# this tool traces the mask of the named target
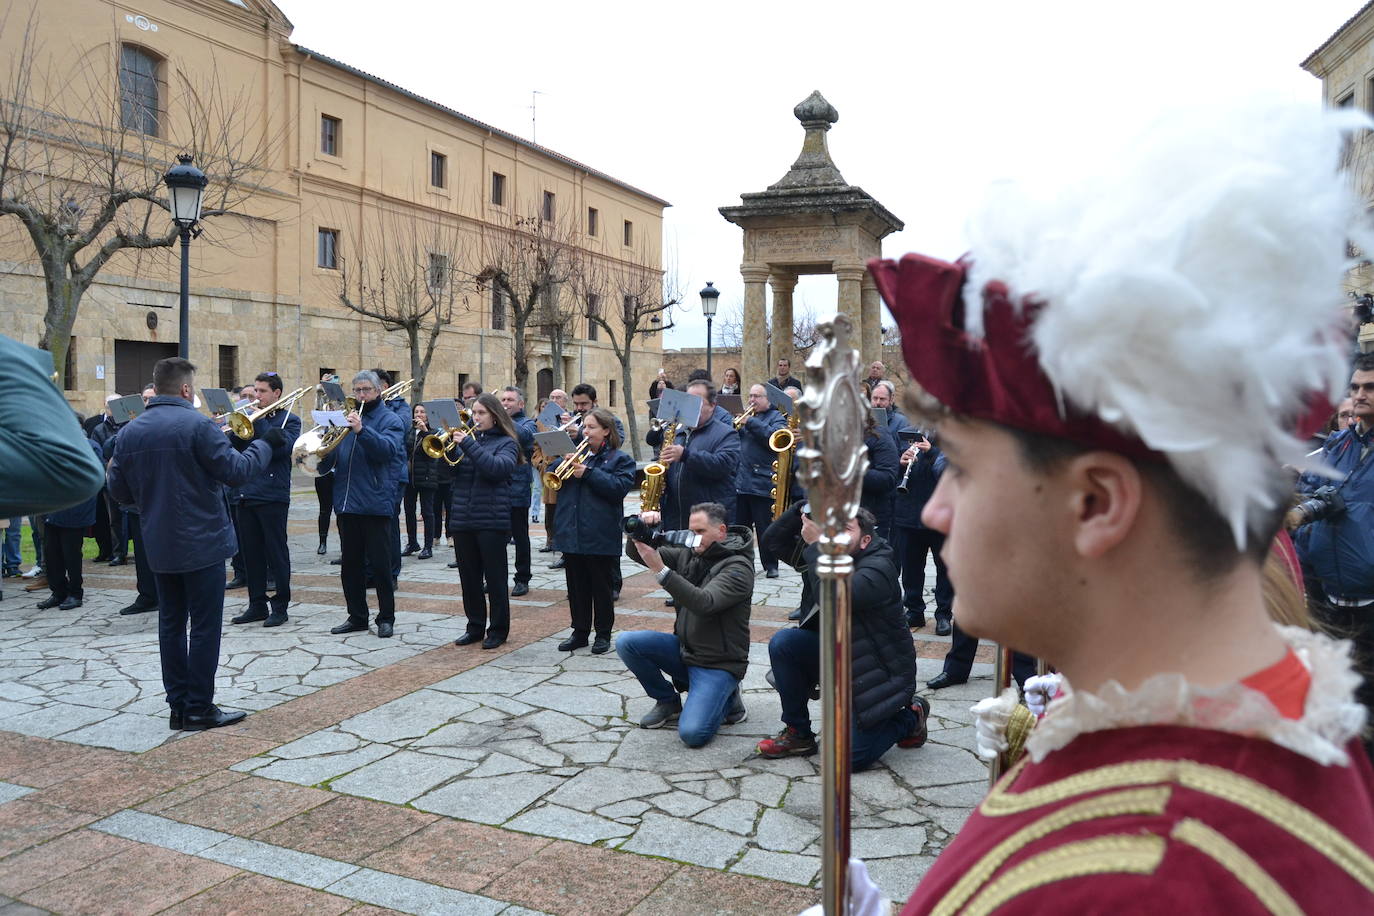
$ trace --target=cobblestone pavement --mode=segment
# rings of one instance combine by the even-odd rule
[[[757,579],[745,722],[727,727],[704,749],[687,750],[672,729],[642,730],[635,723],[651,704],[614,654],[559,653],[555,646],[568,632],[563,576],[538,552],[530,594],[514,601],[511,639],[496,652],[451,645],[466,623],[447,546],[428,561],[407,560],[401,576],[395,638],[328,635],[344,616],[336,569],[315,552],[313,492],[297,494],[292,513],[293,593],[290,622],[276,629],[226,624],[216,698],[224,706],[255,711],[239,726],[202,733],[169,732],[157,656],[155,616],[117,614],[132,598],[133,566],[88,568],[86,605],[72,612],[40,611],[10,590],[0,608],[0,913],[220,913],[248,905],[253,913],[795,913],[817,901],[820,808],[819,757],[767,761],[752,752],[757,740],[780,729],[778,700],[764,680],[767,641],[799,599],[797,575]],[[973,754],[968,705],[990,692],[990,665],[982,662],[969,684],[934,693],[929,742],[921,749],[893,749],[869,772],[854,776],[853,849],[892,898],[903,900],[984,793],[987,770]],[[671,629],[672,615],[651,577],[627,561],[616,629]],[[921,683],[938,672],[948,641],[916,630]],[[226,597],[225,621],[243,608],[247,595],[237,590]]]

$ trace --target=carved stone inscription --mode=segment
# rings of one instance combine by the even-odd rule
[[[803,262],[835,259],[851,252],[852,242],[841,229],[833,227],[756,229],[746,231],[746,245],[751,248],[750,260],[773,262]]]

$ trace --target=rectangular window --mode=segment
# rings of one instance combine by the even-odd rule
[[[63,389],[69,391],[77,389],[77,341],[76,337],[70,337],[64,370]]]
[[[463,387],[467,384],[469,377],[469,373],[458,373],[458,393],[455,397],[461,397]]]
[[[597,209],[589,207],[587,217],[587,234],[591,237],[596,237],[599,232],[599,214]]]
[[[322,228],[318,230],[317,255],[317,267],[329,269],[338,269],[338,230]]]
[[[505,298],[500,289],[493,286],[491,300],[491,328],[497,330],[505,330],[506,326],[506,317]]]
[[[622,320],[626,327],[628,327],[634,324],[634,315],[637,301],[636,297],[629,295],[624,295],[622,303]]]
[[[609,396],[609,407],[615,408],[616,402],[617,381],[612,379],[608,382]]]
[[[491,177],[491,204],[497,206],[504,206],[506,176],[496,172],[492,172]]]
[[[124,129],[136,131],[152,136],[158,136],[161,101],[159,70],[159,59],[138,46],[121,44],[119,77],[121,113],[121,125]]]
[[[542,218],[546,221],[552,222],[555,218],[556,208],[556,196],[554,192],[546,191],[543,193]]]
[[[437,188],[447,188],[447,155],[431,151],[430,162],[430,185]]]
[[[218,375],[219,387],[229,390],[231,394],[231,399],[236,399],[234,389],[238,381],[238,347],[234,345],[218,345]]]
[[[586,304],[586,313],[588,320],[587,339],[590,341],[595,341],[599,339],[600,326],[592,319],[600,315],[600,303],[598,294],[588,294]]]
[[[427,280],[430,291],[436,293],[444,289],[448,281],[449,275],[449,259],[446,255],[430,253],[427,271]]]
[[[338,156],[341,123],[340,119],[327,115],[321,115],[321,141],[320,152],[326,155]]]
[[[630,247],[633,243],[633,223],[626,219],[623,224],[623,244]]]

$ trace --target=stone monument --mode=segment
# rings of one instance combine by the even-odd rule
[[[880,295],[864,267],[867,259],[881,255],[881,238],[904,227],[904,223],[861,188],[847,184],[829,155],[826,134],[838,118],[838,112],[817,90],[793,109],[805,132],[801,153],[785,176],[765,191],[741,194],[741,204],[719,208],[723,217],[744,229],[742,275],[745,286],[743,326],[742,379],[747,386],[773,376],[773,359],[792,358],[792,296],[799,274],[833,274],[838,277],[838,311],[848,316],[865,365],[882,357]],[[770,283],[773,291],[772,354],[768,353],[764,283]]]

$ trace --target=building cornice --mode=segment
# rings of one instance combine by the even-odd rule
[[[1356,25],[1359,21],[1374,9],[1374,0],[1370,0],[1345,22],[1316,49],[1312,52],[1300,63],[1300,67],[1316,76],[1321,77],[1325,74],[1314,69],[1314,65],[1318,58],[1344,38]],[[1374,25],[1373,15],[1365,25]],[[1353,45],[1360,45],[1365,42],[1354,42]]]

